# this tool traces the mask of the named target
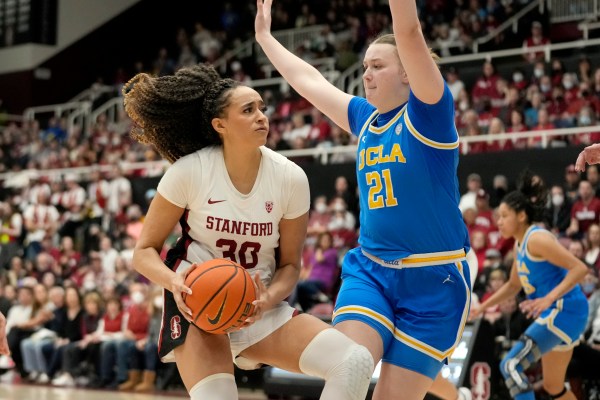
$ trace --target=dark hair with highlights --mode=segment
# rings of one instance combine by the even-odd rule
[[[212,126],[212,118],[223,116],[223,111],[228,107],[231,91],[241,85],[232,79],[222,79],[213,67],[205,64],[199,64],[194,66],[178,70],[174,75],[155,77],[145,73],[140,73],[133,77],[123,88],[125,110],[134,123],[130,136],[139,142],[153,145],[163,158],[172,163],[181,157],[208,146],[222,144],[222,139]]]
[[[527,217],[529,223],[542,221],[545,207],[547,202],[547,190],[543,182],[539,176],[535,175],[529,170],[525,170],[519,178],[518,189],[507,194],[501,201],[516,212],[524,211]]]

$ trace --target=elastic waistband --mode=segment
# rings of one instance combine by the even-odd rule
[[[384,267],[400,269],[405,268],[410,268],[431,266],[442,265],[466,260],[466,255],[464,249],[450,251],[430,253],[414,254],[408,257],[401,259],[386,261],[361,249],[363,254],[372,261]]]

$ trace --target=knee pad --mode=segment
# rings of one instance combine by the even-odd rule
[[[191,400],[238,400],[238,392],[234,376],[228,373],[219,373],[208,376],[195,384],[189,392]]]
[[[308,375],[322,378],[327,381],[321,397],[322,400],[336,399],[363,400],[367,393],[370,383],[374,367],[373,357],[366,347],[359,345],[340,332],[334,329],[325,329],[314,337],[305,349],[300,357],[299,366],[302,372]]]
[[[505,357],[500,364],[500,369],[505,381],[510,394],[513,398],[520,393],[528,392],[533,390],[531,385],[524,373],[527,368],[541,358],[542,354],[538,346],[532,339],[526,336],[522,336]]]

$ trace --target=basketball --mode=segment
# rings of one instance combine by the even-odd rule
[[[256,290],[251,276],[242,266],[230,260],[222,259],[214,259],[198,265],[186,278],[185,285],[192,290],[192,294],[183,293],[183,300],[192,312],[192,322],[199,328],[206,332],[214,334],[223,334],[237,330],[254,311],[253,301],[256,300]]]

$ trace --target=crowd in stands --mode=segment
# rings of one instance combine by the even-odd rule
[[[0,204],[0,310],[7,315],[10,358],[0,358],[0,381],[13,381],[16,375],[25,381],[64,386],[111,387],[116,389],[146,391],[164,387],[165,382],[157,383],[157,369],[167,368],[157,360],[156,337],[160,323],[162,300],[161,291],[133,270],[131,263],[134,244],[143,223],[143,215],[155,191],[149,191],[144,204],[133,204],[130,179],[125,178],[118,167],[104,175],[96,171],[89,182],[79,182],[70,175],[59,181],[50,181],[44,176],[34,176],[27,187],[12,190]],[[581,287],[590,300],[591,309],[586,337],[576,349],[570,377],[585,390],[600,377],[589,364],[600,360],[600,286],[597,281],[600,270],[600,176],[597,166],[590,166],[584,177],[571,164],[565,168],[564,182],[551,185],[544,223],[565,247],[589,266],[589,273]],[[312,203],[299,283],[288,301],[302,311],[329,319],[340,282],[341,261],[347,250],[356,246],[359,223],[357,194],[344,176],[338,176],[329,196],[316,195]],[[477,279],[473,282],[474,298],[485,300],[506,281],[513,261],[514,242],[499,236],[495,213],[501,199],[512,187],[508,178],[498,174],[490,185],[474,172],[468,177],[460,205],[477,259]],[[484,319],[498,338],[496,353],[498,360],[530,323],[519,311],[518,304],[523,298],[519,296],[485,312]],[[164,250],[170,247],[179,234],[176,230]]]

